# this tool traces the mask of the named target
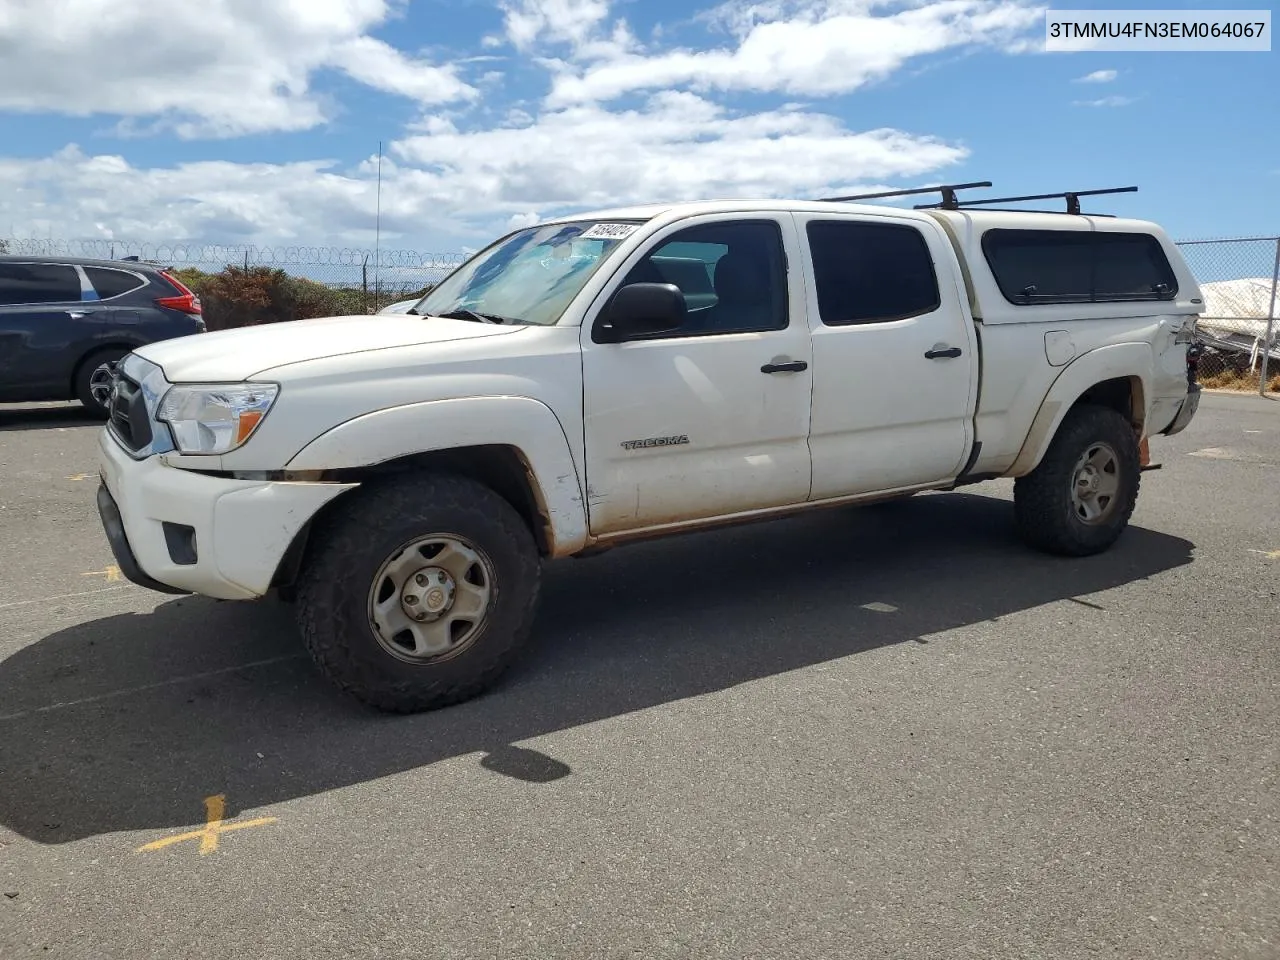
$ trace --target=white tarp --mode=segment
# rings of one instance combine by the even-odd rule
[[[1272,296],[1272,279],[1268,277],[1209,282],[1200,284],[1206,308],[1197,325],[1208,332],[1243,335],[1258,338],[1265,338]],[[1273,325],[1273,334],[1280,330],[1280,318]],[[1280,296],[1277,296],[1276,310],[1280,310]]]

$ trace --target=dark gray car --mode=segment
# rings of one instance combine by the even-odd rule
[[[79,400],[94,417],[106,418],[114,365],[135,348],[153,342],[205,332],[199,297],[162,268],[134,261],[103,260],[0,255],[0,402]]]

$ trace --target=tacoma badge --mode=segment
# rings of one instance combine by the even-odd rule
[[[629,450],[687,444],[690,442],[687,435],[679,435],[679,436],[657,437],[640,440],[625,441],[620,444],[623,448]]]

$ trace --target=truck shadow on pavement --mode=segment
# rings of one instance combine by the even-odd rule
[[[19,650],[0,663],[0,824],[34,841],[51,844],[119,831],[168,830],[198,821],[204,796],[226,794],[226,816],[411,770],[431,778],[433,762],[482,753],[489,769],[538,783],[572,775],[569,767],[515,745],[547,734],[895,644],[927,641],[934,634],[1133,583],[1192,562],[1190,542],[1133,526],[1112,552],[1085,560],[1060,559],[1031,552],[1013,537],[1011,503],[999,498],[953,492],[875,508],[835,511],[625,548],[594,559],[549,564],[539,624],[523,661],[490,694],[446,710],[406,717],[377,714],[332,689],[305,657],[288,608],[279,603],[237,604],[190,598],[163,601],[152,614],[111,616],[61,631]],[[898,608],[888,613],[863,609],[871,602]],[[894,690],[863,695],[895,697]]]
[[[78,402],[58,405],[40,406],[31,406],[0,403],[0,432],[28,430],[47,430],[56,428],[93,427],[101,428],[106,421],[92,418]]]

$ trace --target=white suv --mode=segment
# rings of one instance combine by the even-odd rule
[[[119,566],[132,581],[159,590],[249,601],[276,590],[296,603],[304,642],[324,672],[352,694],[387,711],[420,711],[472,697],[499,677],[531,630],[543,562],[674,532],[1016,477],[1013,519],[1029,545],[1077,557],[1109,548],[1127,525],[1139,487],[1138,440],[1184,429],[1200,398],[1186,359],[1202,296],[1176,246],[1152,223],[1073,213],[1003,212],[955,205],[925,210],[842,202],[722,201],[636,207],[562,219],[513,232],[475,255],[422,299],[416,315],[329,318],[212,333],[140,348],[122,363],[111,422],[101,436],[100,513]]]

